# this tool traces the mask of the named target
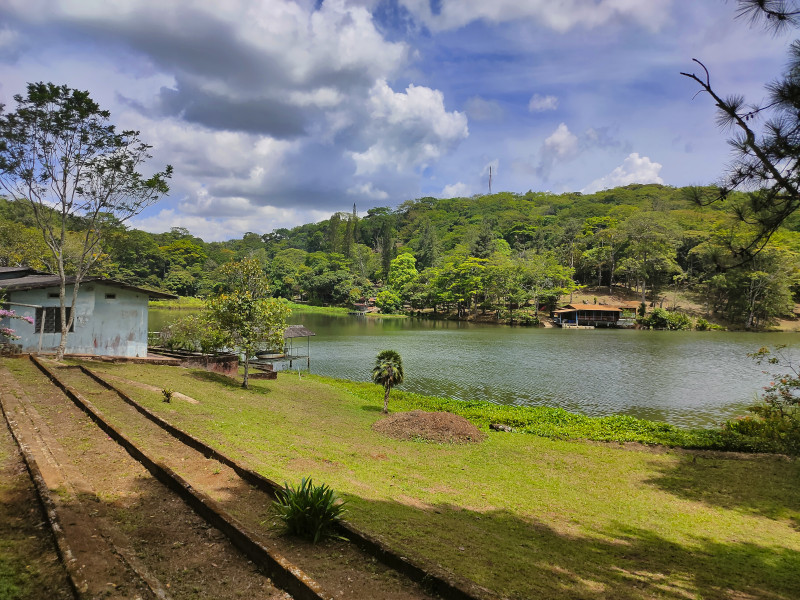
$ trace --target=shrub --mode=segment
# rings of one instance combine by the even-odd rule
[[[688,330],[692,328],[693,324],[691,318],[684,313],[674,312],[669,314],[668,321],[668,328],[671,330]]]
[[[376,304],[384,314],[392,314],[400,311],[402,307],[402,299],[396,294],[389,290],[382,290],[376,297]]]
[[[682,330],[691,329],[692,325],[691,319],[685,313],[670,312],[662,308],[656,308],[649,316],[639,319],[644,326],[655,329]]]
[[[699,331],[716,330],[721,330],[724,328],[719,325],[710,322],[706,319],[700,316],[695,323],[695,329]]]
[[[161,343],[171,350],[201,351],[205,354],[216,353],[230,343],[230,339],[206,313],[197,315],[191,315],[177,319],[162,329],[160,336]]]
[[[303,478],[297,488],[285,483],[283,488],[276,493],[277,500],[273,503],[279,517],[284,523],[289,533],[310,540],[314,543],[332,534],[334,526],[344,511],[344,502],[340,502],[331,488],[324,484],[315,487],[310,479]]]
[[[726,421],[723,425],[723,431],[731,432],[750,437],[758,437],[763,435],[765,430],[763,420],[748,415],[739,417]]]
[[[519,321],[521,325],[526,326],[536,326],[540,325],[540,320],[538,316],[532,315],[528,313],[523,313],[520,317]]]
[[[767,363],[781,367],[789,372],[773,374],[773,380],[764,389],[760,403],[747,409],[757,417],[749,417],[725,424],[727,428],[765,441],[774,445],[777,450],[792,454],[800,454],[800,367],[787,357],[782,351],[785,346],[777,346],[774,353],[765,347],[749,355],[759,364]]]
[[[168,403],[170,403],[172,399],[174,392],[172,389],[168,388],[164,388],[161,390],[163,397],[163,402]]]

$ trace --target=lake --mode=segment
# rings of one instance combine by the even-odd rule
[[[515,327],[414,319],[387,319],[294,312],[289,323],[301,323],[318,334],[311,339],[311,372],[359,381],[369,381],[376,354],[383,349],[396,349],[403,358],[406,380],[401,389],[420,393],[464,399],[481,399],[503,404],[560,406],[568,410],[595,416],[623,414],[685,426],[714,426],[729,418],[743,413],[770,378],[747,354],[763,346],[786,344],[795,355],[800,355],[800,336],[790,333],[678,332],[603,329],[571,330]],[[150,330],[187,312],[150,309]]]

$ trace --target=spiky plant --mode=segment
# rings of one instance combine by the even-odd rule
[[[277,500],[273,503],[279,517],[284,523],[289,533],[308,539],[315,543],[331,534],[335,524],[345,510],[345,503],[339,499],[330,487],[325,484],[315,486],[310,478],[303,478],[299,486],[295,487],[285,483],[283,488],[276,492]]]
[[[402,383],[404,378],[404,374],[402,360],[399,354],[393,350],[383,350],[377,355],[375,365],[372,372],[372,381],[377,384],[382,385],[385,389],[383,413],[388,413],[388,401],[391,388]]]

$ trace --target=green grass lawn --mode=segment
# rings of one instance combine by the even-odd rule
[[[174,300],[153,300],[149,302],[148,307],[153,308],[175,310],[197,310],[205,308],[206,304],[204,299],[192,297],[180,297]],[[290,301],[286,302],[293,310],[302,313],[324,314],[335,315],[348,315],[352,310],[351,308],[335,306],[317,306],[306,304],[300,304]],[[401,314],[391,315],[393,314],[365,313],[369,317],[394,318],[407,318],[407,315]]]
[[[490,432],[482,444],[455,445],[393,440],[372,431],[372,424],[381,417],[381,389],[282,372],[277,381],[253,381],[251,390],[242,390],[236,382],[208,373],[162,366],[89,364],[90,368],[186,394],[200,401],[195,405],[177,400],[165,405],[160,393],[131,386],[125,390],[149,408],[276,481],[298,482],[302,476],[330,485],[349,500],[348,520],[386,541],[404,555],[439,565],[510,598],[677,598],[796,598],[800,583],[800,463],[780,456],[694,452],[542,437],[528,434]],[[419,397],[393,394],[390,410],[403,410],[420,405]],[[472,416],[483,429],[487,420]]]
[[[205,307],[205,302],[203,299],[194,297],[185,297],[181,296],[173,300],[153,300],[149,301],[148,306],[151,308],[156,308],[174,310],[197,310]]]

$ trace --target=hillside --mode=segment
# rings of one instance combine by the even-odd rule
[[[650,307],[679,307],[694,314],[738,328],[768,328],[793,317],[797,291],[800,218],[792,216],[759,253],[746,251],[756,232],[734,217],[733,209],[748,198],[743,194],[732,194],[723,202],[714,202],[715,188],[676,188],[654,184],[637,184],[591,194],[507,193],[451,199],[422,198],[405,202],[396,208],[370,208],[365,215],[337,213],[327,220],[287,229],[249,232],[240,239],[208,243],[179,227],[157,235],[117,225],[108,235],[98,273],[137,285],[147,285],[186,296],[204,296],[214,291],[220,265],[246,257],[257,258],[269,276],[273,295],[301,299],[311,304],[349,306],[363,298],[376,297],[383,313],[407,310],[452,313],[457,319],[489,314],[498,319],[514,319],[541,306],[554,306],[570,294],[602,296],[602,289],[645,301]],[[0,199],[0,265],[26,264],[48,270],[47,254],[27,206]]]

